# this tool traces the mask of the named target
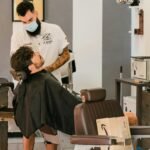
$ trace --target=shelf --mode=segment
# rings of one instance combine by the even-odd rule
[[[130,34],[134,33],[130,30],[127,32]]]
[[[138,6],[129,6],[130,9],[140,9],[140,7]]]

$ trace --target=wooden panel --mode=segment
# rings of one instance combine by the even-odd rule
[[[0,150],[8,150],[8,138],[7,134],[8,130],[8,123],[5,121],[0,121]]]
[[[142,120],[141,118],[142,122],[142,125],[150,126],[150,114],[149,116],[150,112],[150,92],[144,91],[143,90],[142,97]],[[141,138],[143,139],[139,140],[139,145],[145,150],[145,149],[149,149],[150,147],[150,138]],[[148,134],[148,131],[144,131],[147,132]]]

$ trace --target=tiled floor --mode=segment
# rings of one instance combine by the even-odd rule
[[[23,150],[22,139],[23,138],[9,138],[8,141],[8,150]],[[34,150],[45,150],[45,147],[44,142],[42,138],[36,138],[35,142],[35,146]]]
[[[58,134],[60,141],[60,145],[58,146],[58,150],[72,150],[74,149],[74,145],[70,144],[70,136],[59,131],[58,130]],[[12,137],[8,139],[8,150],[23,150],[22,139],[23,138],[20,138]],[[9,133],[20,132],[19,128],[16,125],[14,121],[14,119],[6,118],[4,119],[8,121],[8,129]],[[36,137],[34,150],[45,150],[44,139],[41,137]]]
[[[9,138],[8,141],[8,150],[23,150],[22,139],[23,138]],[[37,139],[36,137],[35,143],[34,150],[45,150],[45,147],[43,138],[38,137]],[[66,142],[66,138],[65,138],[61,140],[65,143],[60,143],[62,144],[61,146],[59,145],[57,150],[74,150],[74,149],[73,145],[69,145],[67,141]]]

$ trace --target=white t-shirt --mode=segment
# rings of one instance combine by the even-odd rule
[[[65,34],[62,30],[58,25],[41,22],[41,31],[39,35],[35,36],[29,36],[29,35],[23,27],[17,31],[18,32],[13,33],[11,40],[11,50],[10,54],[12,55],[18,48],[24,45],[27,45],[33,47],[33,50],[36,50],[40,52],[40,53],[43,57],[45,61],[44,66],[47,66],[53,63],[63,51],[64,48],[68,46],[69,43],[68,42]],[[61,81],[61,75],[59,69],[56,70],[52,72],[55,77],[60,81]]]

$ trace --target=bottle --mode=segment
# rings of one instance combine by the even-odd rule
[[[124,67],[120,66],[120,78],[124,77],[123,76],[123,68]]]

